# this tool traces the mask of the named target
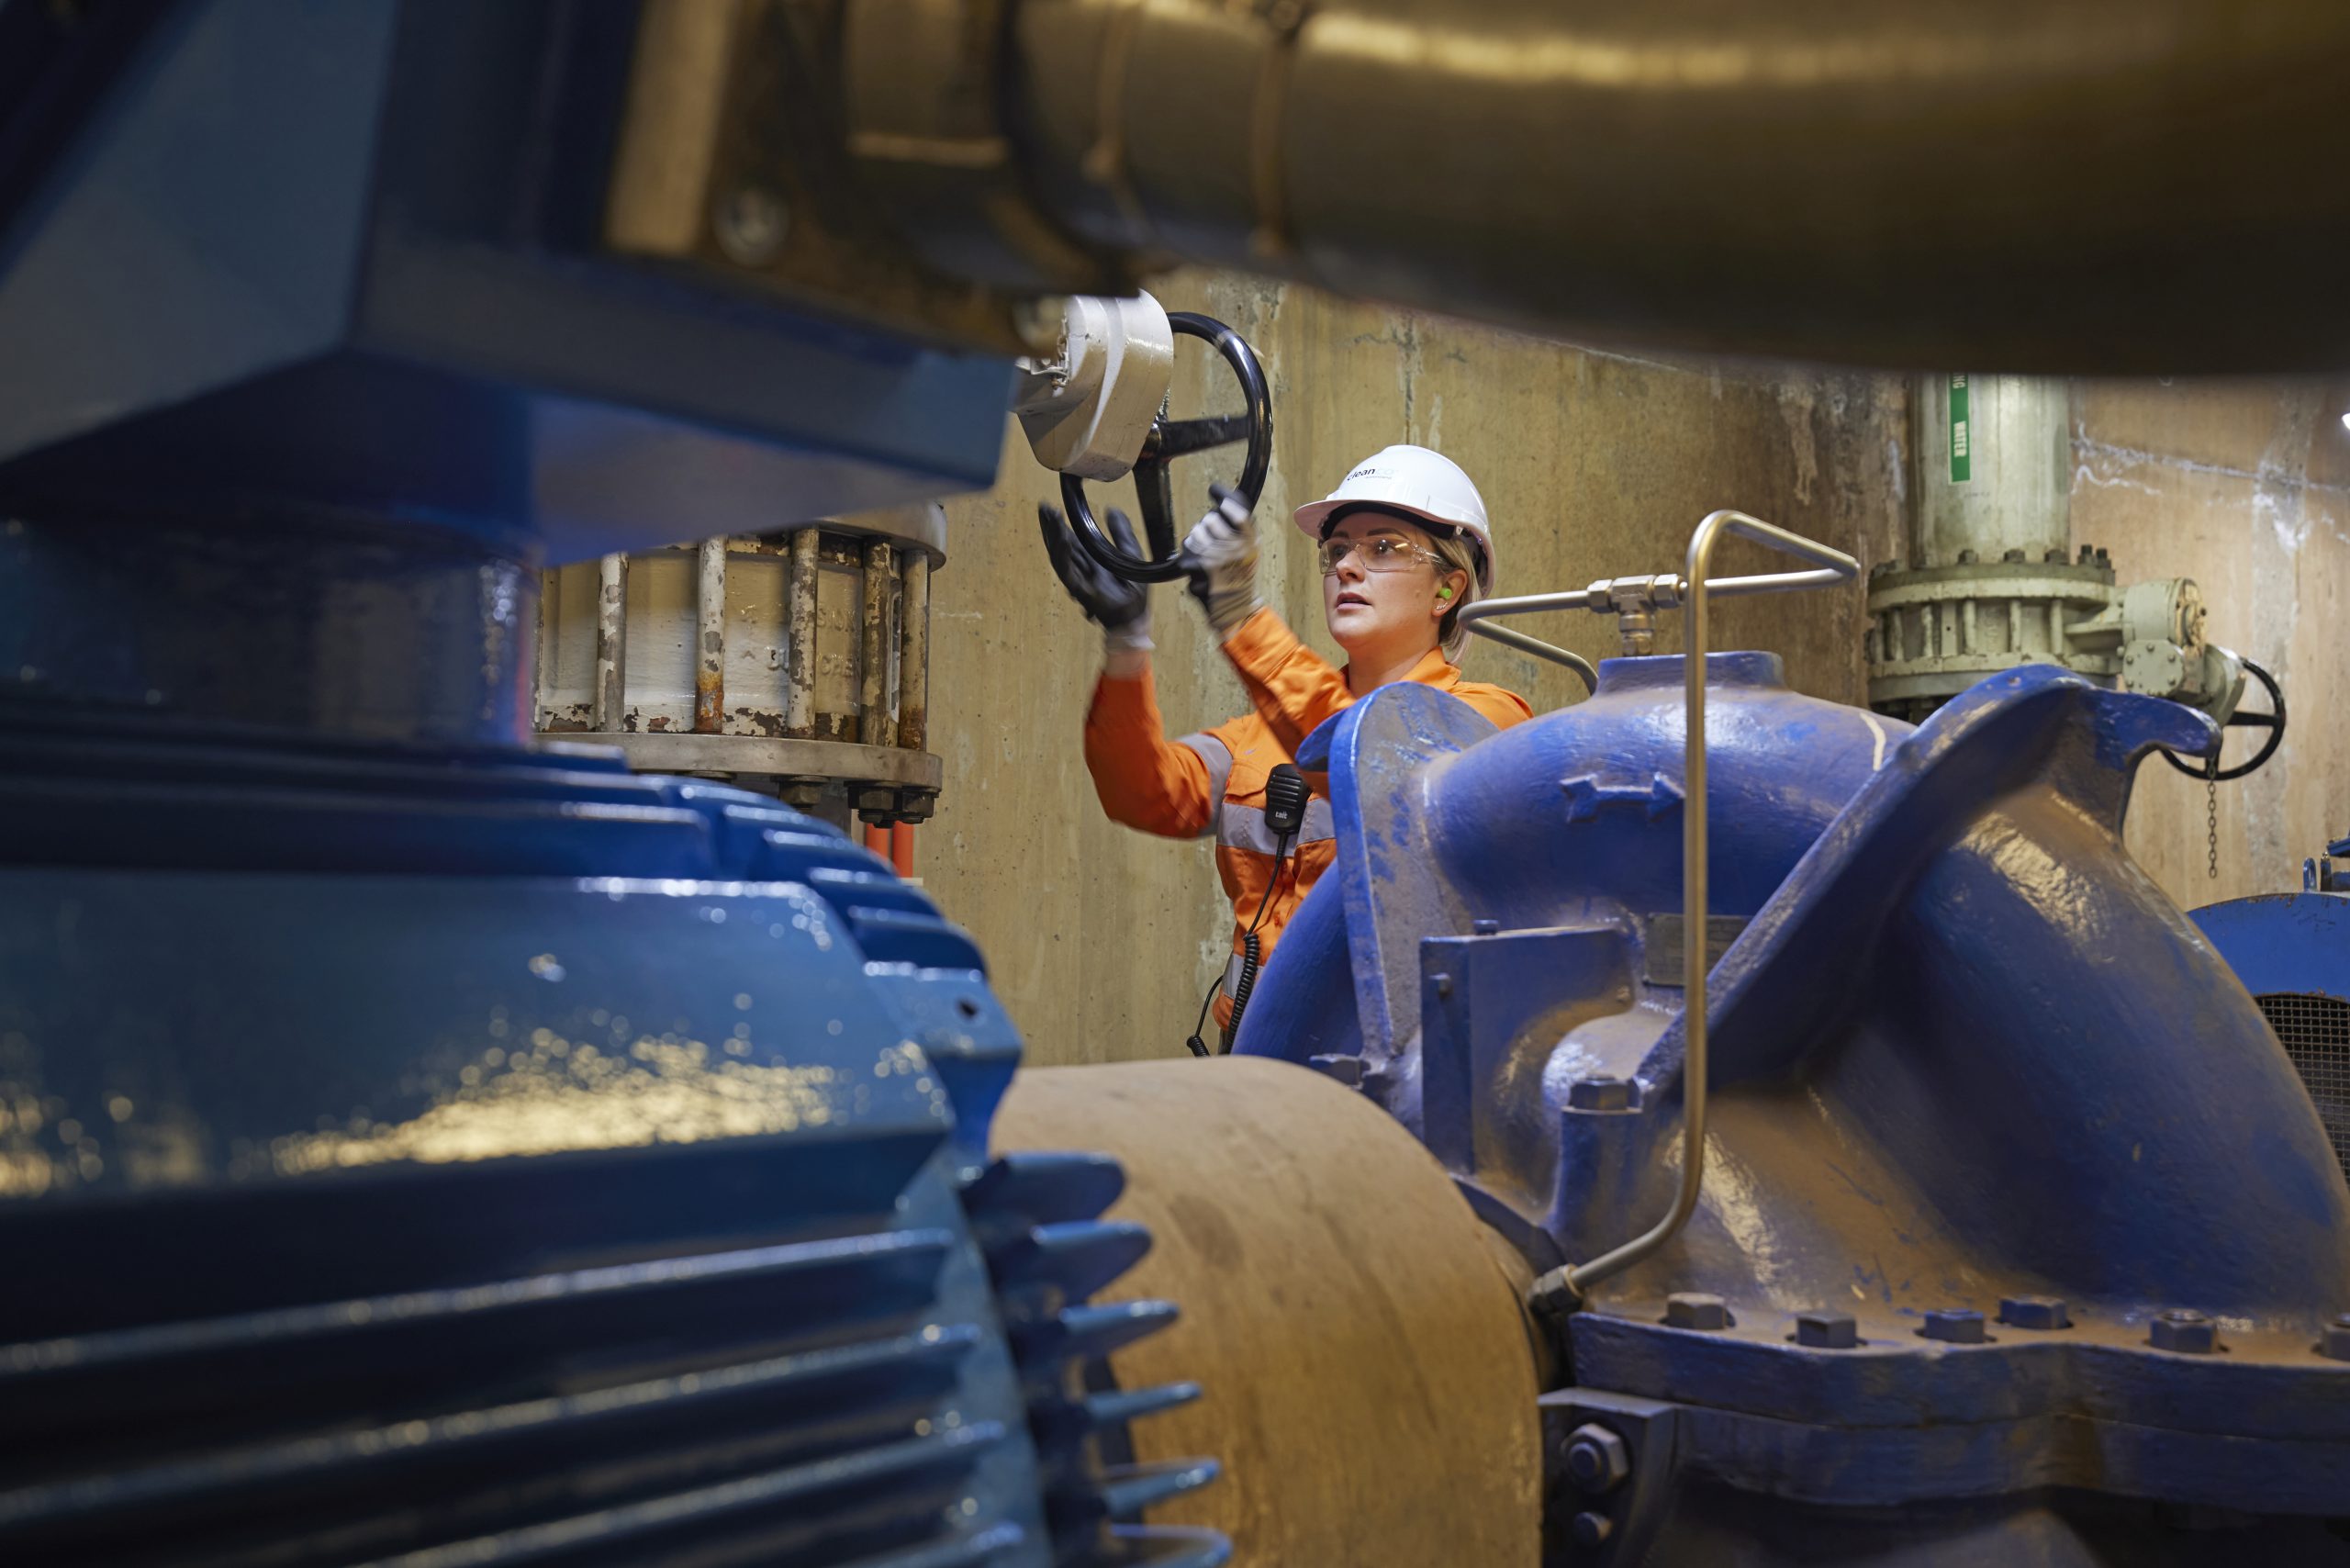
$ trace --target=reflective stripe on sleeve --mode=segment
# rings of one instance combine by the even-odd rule
[[[1233,756],[1227,746],[1219,738],[1205,733],[1197,733],[1181,737],[1175,744],[1193,751],[1207,767],[1209,777],[1211,812],[1198,836],[1205,837],[1218,831],[1220,812],[1233,767]]]
[[[1224,847],[1272,855],[1277,852],[1277,843],[1261,806],[1225,801],[1217,812],[1216,828],[1218,842]],[[1292,847],[1331,839],[1335,836],[1334,818],[1329,801],[1318,797],[1309,800],[1300,834]]]

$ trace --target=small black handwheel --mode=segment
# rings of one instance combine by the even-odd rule
[[[1222,355],[1240,384],[1248,409],[1245,414],[1170,420],[1163,410],[1155,417],[1133,471],[1144,522],[1146,556],[1121,548],[1099,524],[1079,476],[1064,473],[1061,481],[1064,507],[1080,545],[1106,570],[1133,582],[1169,582],[1182,575],[1169,468],[1173,459],[1246,440],[1248,448],[1236,488],[1251,506],[1262,492],[1271,457],[1272,428],[1269,387],[1259,362],[1248,343],[1227,325],[1197,313],[1171,312],[1168,319],[1174,333],[1207,340]]]
[[[2265,765],[2277,750],[2286,730],[2288,710],[2278,684],[2266,669],[2247,659],[2244,661],[2244,669],[2265,688],[2271,700],[2271,711],[2265,713],[2234,712],[2224,722],[2223,729],[2266,729],[2268,736],[2250,759],[2232,768],[2215,769],[2216,747],[2210,758],[2194,765],[2168,750],[2161,754],[2173,767],[2188,776],[2211,782],[2225,782],[2246,776]]]

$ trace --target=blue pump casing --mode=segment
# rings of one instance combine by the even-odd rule
[[[2258,1549],[2338,1549],[2315,1520],[2350,1513],[2350,1363],[2320,1354],[2322,1325],[2350,1305],[2350,1195],[2304,1091],[2235,974],[2125,855],[2120,834],[2134,766],[2155,745],[2194,752],[2209,733],[2199,714],[2035,667],[1988,679],[1917,728],[1785,690],[1773,656],[1714,655],[1708,671],[1712,1101],[1704,1193],[1695,1217],[1662,1252],[1600,1285],[1557,1329],[1572,1384],[1548,1398],[1564,1428],[1596,1418],[1646,1444],[1681,1489],[1670,1510],[1653,1487],[1581,1506],[1617,1513],[1604,1560],[1630,1562],[1654,1542],[1697,1559],[1775,1537],[1886,1561],[1995,1526],[2004,1549],[2050,1562],[2091,1561],[2127,1533],[2118,1498],[2275,1515]],[[1681,661],[1609,660],[1589,702],[1500,733],[1454,698],[1405,684],[1383,689],[1309,736],[1300,766],[1326,768],[1337,830],[1335,871],[1310,894],[1265,972],[1236,1049],[1319,1065],[1388,1107],[1448,1166],[1476,1209],[1542,1269],[1589,1259],[1643,1230],[1670,1207],[1680,1156]],[[1730,1321],[1715,1330],[1668,1324],[1669,1293],[1719,1296]],[[2182,1310],[2222,1325],[2210,1355],[2158,1348]],[[1863,1509],[1953,1507],[1945,1524],[1882,1530]],[[2051,1487],[2103,1502],[2045,1504]]]

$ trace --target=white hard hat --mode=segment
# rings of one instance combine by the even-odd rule
[[[1480,589],[1490,591],[1495,566],[1494,544],[1482,497],[1463,469],[1441,454],[1418,445],[1390,445],[1358,465],[1327,498],[1298,508],[1292,516],[1298,528],[1317,541],[1327,520],[1340,510],[1362,506],[1394,512],[1460,531],[1473,536],[1481,547]]]

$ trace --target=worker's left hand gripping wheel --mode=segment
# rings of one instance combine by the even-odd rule
[[[1133,471],[1143,518],[1147,555],[1112,537],[1097,521],[1080,476],[1065,472],[1060,481],[1064,506],[1079,543],[1095,562],[1121,577],[1136,582],[1169,582],[1185,576],[1173,510],[1169,466],[1175,459],[1244,440],[1248,442],[1241,472],[1234,487],[1252,508],[1262,490],[1270,467],[1273,435],[1269,386],[1258,357],[1246,341],[1228,325],[1197,313],[1169,312],[1166,319],[1175,335],[1204,339],[1218,351],[1240,385],[1247,409],[1242,414],[1172,420],[1163,409],[1151,422]]]
[[[2215,783],[2238,779],[2264,767],[2277,751],[2286,730],[2287,708],[2278,682],[2263,667],[2246,658],[2242,667],[2266,689],[2270,700],[2270,711],[2262,714],[2237,711],[2223,721],[2221,734],[2215,737],[2213,752],[2209,759],[2193,763],[2165,748],[2160,754],[2174,768],[2191,777]],[[2218,745],[2224,743],[2224,731],[2234,729],[2266,730],[2266,737],[2249,759],[2232,767],[2217,768]]]

